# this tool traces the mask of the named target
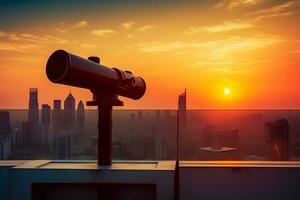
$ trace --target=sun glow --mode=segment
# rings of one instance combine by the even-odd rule
[[[231,91],[229,88],[225,88],[224,91],[225,96],[226,95],[230,95]]]

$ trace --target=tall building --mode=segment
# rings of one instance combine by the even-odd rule
[[[82,135],[84,134],[85,116],[85,110],[84,105],[82,101],[79,101],[77,108],[76,117],[76,130],[77,134]]]
[[[6,135],[11,133],[11,129],[9,116],[9,112],[7,111],[0,111],[0,135]]]
[[[63,114],[64,114],[62,109],[61,106],[61,100],[54,100],[53,105],[52,122],[52,130],[53,134],[57,134],[62,131],[63,125]]]
[[[187,118],[186,108],[187,100],[186,101],[187,93],[185,88],[184,94],[183,92],[180,96],[179,94],[178,103],[178,115],[179,129],[179,133],[181,134],[186,132],[186,128]]]
[[[69,94],[65,100],[64,103],[64,127],[66,131],[70,132],[74,131],[75,127],[75,99],[71,93],[69,93]]]
[[[28,120],[33,126],[37,126],[39,123],[39,117],[38,110],[39,106],[38,101],[38,89],[36,88],[30,88],[29,93],[29,107]]]
[[[23,144],[26,144],[27,145],[31,143],[32,139],[32,133],[31,126],[29,122],[25,121],[26,122],[22,122],[22,134]]]
[[[11,136],[10,134],[8,135],[0,135],[0,160],[4,160],[9,159],[9,157],[11,153]]]
[[[179,94],[178,105],[178,110],[182,111],[186,111],[186,97],[187,93],[185,88],[184,94],[183,92],[180,96]]]
[[[41,121],[42,125],[45,125],[50,126],[50,117],[51,107],[47,104],[42,104],[42,117]]]
[[[29,138],[25,139],[31,143],[38,143],[40,142],[39,127],[39,115],[38,110],[39,106],[38,101],[38,89],[36,88],[30,88],[29,93],[29,103],[28,122],[28,126],[30,126],[30,134],[29,132],[26,136],[25,134],[24,136]]]
[[[130,123],[133,124],[136,122],[136,114],[134,113],[130,113]]]
[[[138,111],[138,123],[141,125],[143,122],[143,112],[142,111]]]
[[[7,159],[9,158],[11,151],[12,136],[11,132],[12,132],[10,124],[9,113],[8,111],[1,111],[0,114],[0,160]]]
[[[56,136],[54,136],[52,146],[52,150],[51,155],[52,153],[52,159],[71,159],[72,155],[72,136],[69,132],[68,134],[60,134]]]
[[[53,108],[56,110],[61,110],[61,100],[59,100],[55,99],[53,102]]]
[[[42,104],[42,108],[41,129],[40,128],[41,136],[41,143],[45,144],[49,142],[50,142],[50,137],[49,133],[50,123],[51,107],[47,104]]]
[[[289,160],[289,124],[287,120],[285,119],[280,119],[274,122],[270,122],[266,123],[267,139],[271,147],[272,157],[273,160]]]

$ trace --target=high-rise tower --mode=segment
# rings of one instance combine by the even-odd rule
[[[84,130],[85,118],[85,110],[84,105],[82,101],[79,101],[76,114],[76,130],[77,134],[82,135],[84,134]]]
[[[40,142],[39,129],[39,115],[38,110],[39,106],[38,101],[38,89],[36,88],[30,88],[29,93],[29,103],[28,122],[28,126],[30,127],[30,131],[29,135],[26,135],[27,139],[26,140],[32,143],[38,143]]]
[[[186,114],[187,116],[186,109],[186,95],[187,93],[185,88],[184,94],[183,92],[180,96],[179,94],[178,103],[178,115],[179,131],[181,133],[186,132],[186,122],[187,124],[186,120],[187,118]]]
[[[64,103],[64,126],[66,131],[74,131],[75,125],[75,99],[71,93],[69,93],[69,94],[65,100]]]
[[[51,139],[50,138],[49,132],[50,124],[51,107],[47,104],[42,104],[41,122],[40,129],[41,139],[41,143],[45,144],[49,143]]]
[[[42,104],[42,117],[41,121],[42,125],[45,125],[50,126],[50,113],[51,107],[47,104]]]
[[[53,101],[53,106],[52,123],[52,133],[56,135],[57,134],[60,132],[61,132],[63,125],[63,114],[64,114],[62,109],[61,106],[61,100],[57,100],[57,99]]]
[[[285,119],[280,119],[278,120],[273,122],[269,122],[265,123],[266,127],[267,135],[267,140],[269,143],[271,148],[272,156],[273,160],[281,160],[279,161],[285,160],[289,160],[289,129],[290,129],[288,121]]]
[[[0,114],[0,135],[5,135],[10,134],[12,130],[11,129],[9,116],[9,112],[7,111],[1,111]]]
[[[30,88],[29,95],[29,105],[28,120],[33,126],[37,126],[39,122],[38,106],[38,89],[36,88]]]

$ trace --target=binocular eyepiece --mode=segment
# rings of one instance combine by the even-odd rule
[[[95,57],[90,57],[89,59],[85,59],[67,52],[63,50],[56,50],[49,58],[46,67],[46,73],[49,80],[56,83],[89,89],[94,93],[99,93],[105,95],[118,95],[136,100],[141,98],[144,94],[146,89],[146,84],[142,77],[134,76],[130,71],[123,71],[117,68],[111,68],[103,65],[99,63],[99,58]]]

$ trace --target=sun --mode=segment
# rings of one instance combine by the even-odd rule
[[[225,88],[224,91],[225,96],[226,95],[230,95],[231,91],[229,88]]]

